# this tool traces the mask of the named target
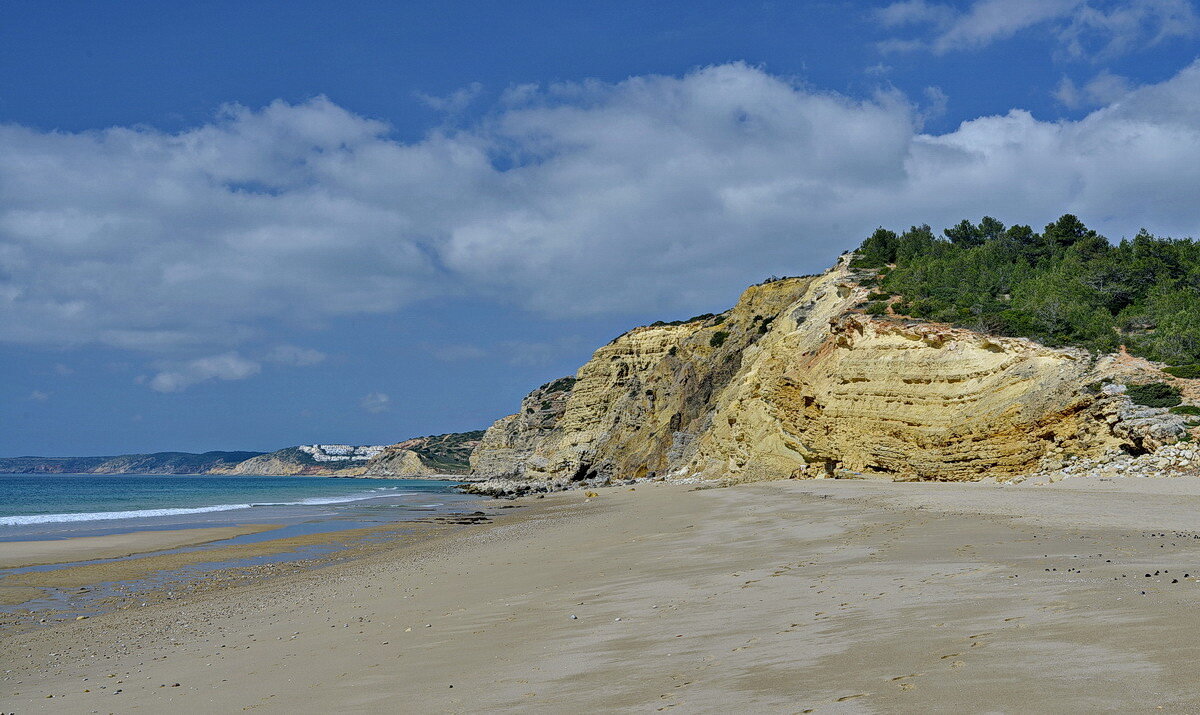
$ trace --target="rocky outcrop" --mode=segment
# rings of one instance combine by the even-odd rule
[[[855,475],[897,479],[969,480],[1027,473],[1063,453],[1097,455],[1116,448],[1134,454],[1176,441],[1186,427],[1177,416],[1135,408],[1124,395],[1092,389],[1105,380],[1152,379],[1114,357],[1097,359],[1082,350],[1049,348],[1025,339],[998,337],[886,315],[871,317],[858,310],[866,294],[845,260],[822,276],[777,280],[749,288],[731,311],[686,322],[636,328],[596,351],[567,390],[543,386],[526,397],[519,413],[500,420],[490,428],[471,459],[474,475],[548,483],[669,476],[744,480]]]
[[[544,384],[525,397],[517,413],[501,419],[485,432],[469,459],[471,473],[502,479],[544,478],[550,475],[543,454],[551,451],[545,440],[560,433],[555,431],[563,415],[567,401],[577,381],[575,377],[565,377]]]
[[[422,461],[419,454],[409,449],[389,447],[369,463],[364,470],[363,476],[379,477],[392,476],[429,476],[437,473],[437,471],[425,465]]]
[[[364,476],[409,476],[464,475],[470,471],[469,459],[473,451],[479,444],[484,435],[484,430],[459,433],[450,433],[414,438],[389,446],[368,462]]]

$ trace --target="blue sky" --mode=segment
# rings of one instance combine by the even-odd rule
[[[1115,239],[1143,228],[1176,237],[1200,234],[1200,18],[1189,0],[907,0],[902,2],[294,3],[5,2],[0,12],[0,455],[273,448],[307,442],[389,443],[417,434],[486,427],[539,383],[574,371],[596,347],[635,324],[725,309],[744,286],[768,275],[818,272],[873,228],[994,215],[1010,223],[1043,224],[1070,210]]]

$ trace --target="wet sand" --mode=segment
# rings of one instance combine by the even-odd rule
[[[521,501],[488,525],[443,531],[413,544],[401,539],[346,563],[5,637],[0,708],[20,712],[470,712],[474,711],[897,712],[1009,710],[1041,712],[1112,710],[1195,712],[1200,708],[1193,672],[1200,653],[1200,491],[1191,480],[1172,480],[1176,486],[1130,480],[1121,484],[1026,487],[854,482],[780,482],[701,490],[661,484],[605,489],[588,501],[580,491]]]
[[[205,579],[224,578],[232,574],[239,580],[255,576],[275,576],[278,571],[302,569],[359,556],[372,545],[378,550],[380,540],[400,537],[413,541],[439,529],[445,516],[422,520],[396,522],[380,526],[348,529],[228,545],[214,544],[212,548],[170,553],[138,553],[135,557],[13,574],[0,578],[0,605],[18,605],[47,594],[46,589],[77,589],[116,582],[132,582],[139,579],[158,578],[163,582],[140,597],[145,600],[159,600],[163,589],[187,587],[207,590],[214,584],[195,581],[197,577],[178,574],[181,569],[230,562],[246,562],[278,555],[301,555],[304,549],[315,548],[320,552],[294,563],[271,563],[219,569]],[[249,525],[244,527],[217,527],[214,532],[229,528],[223,538],[269,530],[279,527]],[[120,589],[128,601],[141,592],[134,584]],[[168,534],[159,540],[165,550],[175,532],[158,532]],[[61,541],[63,550],[79,539]],[[151,536],[139,543],[147,546],[157,538]],[[2,618],[0,627],[7,625],[11,618]],[[201,543],[209,543],[218,540],[211,538]]]
[[[68,539],[0,542],[0,569],[28,566],[121,557],[202,544],[279,528],[275,525],[242,525],[235,526],[165,530],[155,530]]]

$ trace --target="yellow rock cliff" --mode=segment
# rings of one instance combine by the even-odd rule
[[[1054,455],[1093,455],[1118,448],[1136,452],[1173,439],[1174,424],[1129,409],[1127,399],[1086,389],[1117,370],[1113,357],[1097,359],[1081,350],[1049,348],[1025,339],[997,337],[889,316],[873,318],[855,310],[865,294],[844,260],[821,276],[777,280],[748,288],[728,313],[681,324],[638,327],[597,350],[571,383],[556,380],[527,396],[519,413],[502,419],[489,429],[470,459],[475,476],[553,481],[693,476],[742,480],[859,475],[898,479],[970,480],[1027,473]]]

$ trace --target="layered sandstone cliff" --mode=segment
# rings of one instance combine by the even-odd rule
[[[750,287],[730,312],[689,322],[636,328],[596,351],[570,385],[557,380],[529,395],[518,413],[502,419],[490,428],[470,459],[475,476],[548,481],[623,479],[657,476],[753,479],[858,474],[900,479],[966,480],[1027,473],[1058,457],[1097,455],[1117,448],[1136,453],[1175,441],[1186,429],[1182,417],[1134,409],[1117,390],[1096,390],[1103,380],[1147,381],[1149,377],[1112,356],[1098,359],[1081,350],[1048,348],[1025,339],[996,337],[889,316],[870,317],[858,310],[866,293],[845,260],[821,276],[784,279]]]

